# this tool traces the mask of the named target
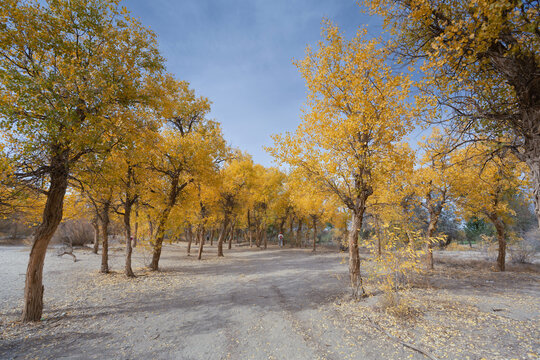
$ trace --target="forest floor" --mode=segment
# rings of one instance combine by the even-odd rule
[[[216,258],[216,248],[208,246],[201,262],[185,255],[185,245],[164,246],[160,272],[150,273],[143,268],[150,257],[138,247],[134,254],[134,267],[138,277],[130,280],[122,275],[123,253],[122,248],[113,248],[110,255],[111,275],[99,274],[100,257],[87,249],[76,249],[77,263],[67,256],[58,257],[52,248],[47,255],[44,272],[45,286],[43,322],[25,325],[18,321],[21,311],[25,272],[29,249],[25,247],[0,247],[0,359],[56,359],[61,358],[84,359],[337,359],[464,359],[538,359],[540,351],[540,267],[536,265],[509,265],[509,271],[503,273],[493,272],[486,260],[469,260],[467,252],[436,252],[436,270],[416,278],[412,289],[402,294],[402,306],[395,310],[385,310],[386,296],[379,294],[366,280],[366,289],[372,295],[360,301],[351,300],[348,289],[346,254],[322,249],[314,253],[304,249],[279,249],[272,247],[265,251],[240,246],[225,252],[225,258]],[[363,270],[369,273],[370,263],[363,262]]]

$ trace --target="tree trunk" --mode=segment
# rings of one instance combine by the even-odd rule
[[[313,247],[312,251],[316,251],[316,247],[317,231],[317,219],[314,215],[314,217],[312,217],[313,225]]]
[[[426,252],[427,260],[427,265],[428,269],[434,269],[433,254],[433,244],[432,237],[433,237],[436,230],[439,217],[439,214],[432,212],[431,212],[428,226],[427,231],[427,254]]]
[[[158,271],[159,266],[159,261],[161,253],[165,232],[165,227],[170,213],[174,205],[175,205],[178,193],[178,186],[179,180],[176,176],[175,178],[171,179],[171,183],[168,197],[166,206],[163,210],[160,215],[158,226],[156,232],[155,240],[153,243],[153,254],[151,263],[148,268],[153,271]]]
[[[200,228],[198,232],[199,244],[198,256],[198,260],[201,260],[202,258],[203,249],[204,243],[204,227],[200,226]]]
[[[500,271],[505,271],[506,246],[506,242],[505,225],[501,219],[495,214],[491,214],[489,217],[493,223],[496,229],[498,242],[498,246],[497,269]]]
[[[138,218],[138,204],[135,209],[135,221],[133,239],[133,246],[134,248],[137,246],[138,236],[138,229],[139,225]]]
[[[351,227],[348,238],[349,252],[349,271],[351,286],[355,299],[359,294],[360,290],[362,295],[366,294],[363,288],[363,283],[360,271],[360,263],[358,243],[358,237],[359,231],[362,227],[363,215],[363,208],[358,211],[354,211],[352,219]]]
[[[102,245],[102,249],[101,270],[100,268],[101,273],[109,273],[108,260],[108,227],[110,222],[109,213],[110,207],[110,203],[107,199],[102,205],[100,220],[101,227]]]
[[[292,214],[290,218],[289,230],[288,235],[290,239],[290,246],[292,246],[292,241],[294,234],[294,229],[293,231],[294,225],[294,217]],[[284,235],[283,245],[285,246],[285,237]]]
[[[99,245],[99,222],[98,218],[97,218],[92,221],[92,226],[94,230],[94,236],[93,253],[96,254],[98,253]]]
[[[296,234],[296,245],[297,247],[301,247],[301,243],[302,241],[301,237],[302,227],[303,223],[301,217],[298,221],[298,226]]]
[[[217,247],[218,247],[218,257],[223,257],[223,241],[225,237],[227,230],[229,220],[227,215],[225,215],[221,230],[219,235]]]
[[[264,243],[264,249],[267,249],[267,232],[265,228],[263,226],[262,235]]]
[[[47,247],[63,216],[63,202],[68,183],[68,179],[69,171],[67,159],[68,153],[53,156],[51,163],[50,183],[45,206],[43,212],[42,222],[38,227],[35,234],[26,274],[24,294],[24,305],[22,317],[24,322],[35,321],[40,321],[43,309],[43,295],[44,291],[43,280],[43,268]]]
[[[234,236],[235,228],[235,222],[234,220],[231,226],[230,235],[228,243],[228,250],[231,250],[232,248],[232,240]]]
[[[527,154],[526,153],[525,161],[529,167],[531,173],[530,175],[532,184],[533,194],[533,199],[535,207],[535,213],[537,218],[538,224],[539,229],[540,227],[540,138],[537,137],[529,142],[533,143],[536,139],[537,144],[534,146],[530,146],[531,148]]]
[[[135,273],[134,275],[131,264],[132,250],[131,227],[130,228],[131,207],[130,200],[126,198],[126,203],[124,207],[124,217],[123,215],[125,234],[126,241],[125,258],[125,275],[129,277],[135,277]]]
[[[192,243],[193,237],[192,227],[190,223],[186,231],[186,236],[188,241],[187,250],[187,256],[190,256],[191,247]]]

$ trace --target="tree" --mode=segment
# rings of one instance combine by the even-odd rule
[[[187,82],[179,82],[169,79],[167,85],[169,89],[160,101],[160,114],[166,121],[167,126],[162,133],[162,138],[154,148],[150,167],[161,179],[153,190],[162,195],[153,243],[153,254],[149,269],[157,271],[168,218],[172,209],[177,203],[179,195],[188,185],[198,178],[199,183],[205,176],[214,174],[217,165],[227,157],[227,148],[219,124],[204,117],[210,110],[210,102],[205,97],[197,97]]]
[[[458,203],[461,208],[465,218],[472,218],[490,221],[495,228],[498,242],[498,248],[497,267],[499,271],[505,271],[505,265],[508,228],[515,214],[510,205],[514,192],[527,191],[527,183],[524,178],[525,167],[517,158],[510,154],[503,158],[499,156],[485,159],[484,155],[487,149],[474,147],[467,147],[456,155],[459,159],[460,168],[459,175],[462,186],[458,191]]]
[[[59,0],[43,2],[29,1],[3,1],[0,5],[0,16],[3,20],[0,26],[0,126],[5,132],[9,145],[17,155],[16,174],[30,186],[47,196],[43,212],[43,219],[36,231],[27,269],[23,321],[38,321],[41,317],[43,302],[42,272],[45,254],[49,242],[62,218],[63,201],[72,168],[84,155],[110,145],[104,135],[109,130],[121,127],[114,115],[115,109],[144,101],[145,78],[162,70],[163,62],[156,47],[154,34],[143,27],[113,0],[83,0],[77,1]]]
[[[453,0],[449,1],[429,0],[364,0],[365,4],[374,12],[384,16],[386,24],[395,36],[394,46],[401,58],[407,61],[424,60],[423,69],[426,79],[422,89],[431,99],[432,105],[441,105],[445,114],[453,114],[448,120],[458,135],[456,146],[472,142],[496,143],[496,147],[489,146],[490,151],[504,151],[509,148],[518,159],[527,164],[530,171],[537,218],[540,227],[540,34],[538,30],[540,23],[538,2],[526,0]]]
[[[437,228],[441,214],[452,199],[453,187],[458,186],[457,181],[459,177],[455,175],[456,167],[452,163],[450,156],[447,154],[448,142],[440,133],[438,129],[434,129],[432,134],[428,140],[421,146],[424,152],[421,162],[421,167],[415,170],[414,181],[416,195],[420,198],[420,204],[428,214],[426,235],[427,249],[427,267],[433,270],[433,238],[436,234]]]
[[[323,29],[324,41],[320,42],[317,51],[307,49],[306,59],[296,63],[306,82],[308,90],[308,99],[302,122],[294,134],[274,135],[275,147],[268,149],[278,161],[289,164],[293,168],[301,168],[316,187],[339,198],[341,204],[349,209],[351,216],[349,239],[349,273],[354,296],[363,291],[358,248],[358,233],[362,226],[363,217],[369,198],[392,172],[394,168],[401,166],[411,153],[398,142],[412,127],[412,111],[406,102],[411,84],[409,77],[401,74],[394,74],[386,62],[385,51],[377,39],[366,41],[366,30],[359,30],[355,38],[350,41],[345,40],[336,26],[326,22]]]

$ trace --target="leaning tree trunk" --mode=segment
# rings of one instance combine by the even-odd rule
[[[500,271],[505,271],[506,246],[506,241],[505,226],[502,220],[495,214],[491,214],[489,217],[493,223],[496,229],[498,242],[498,246],[497,269]]]
[[[166,205],[160,215],[158,226],[156,230],[155,240],[153,243],[153,253],[152,260],[148,268],[153,271],[158,271],[160,258],[165,232],[165,227],[170,213],[174,205],[175,205],[178,194],[178,187],[179,179],[176,177],[171,180],[171,183],[169,193]]]
[[[99,226],[99,221],[96,217],[96,219],[92,221],[92,225],[94,232],[94,237],[93,250],[92,250],[94,254],[97,254],[98,253],[99,245],[99,239],[100,235]]]
[[[129,199],[126,199],[126,204],[124,208],[124,218],[123,216],[124,223],[126,243],[125,256],[125,275],[129,277],[135,277],[135,274],[133,272],[131,263],[132,253],[132,249],[131,228],[130,224],[131,210],[131,204],[129,204]]]
[[[351,287],[353,291],[353,297],[358,297],[360,290],[362,295],[366,294],[363,288],[363,283],[362,278],[360,272],[360,261],[358,243],[358,235],[360,230],[362,226],[363,216],[363,209],[353,212],[351,227],[348,238],[349,252],[349,271]]]
[[[227,214],[226,214],[223,221],[222,228],[220,232],[217,245],[218,251],[218,257],[222,257],[224,256],[223,251],[223,241],[225,237],[227,231],[228,223],[229,222]]]
[[[43,309],[43,295],[44,291],[43,280],[43,269],[46,252],[48,245],[58,226],[62,219],[63,213],[63,202],[68,183],[68,178],[69,172],[67,160],[67,154],[61,154],[52,158],[51,164],[50,183],[45,206],[43,212],[42,222],[38,227],[34,236],[34,240],[30,254],[26,275],[24,295],[24,305],[22,317],[24,322],[35,321],[40,321]]]
[[[317,229],[317,219],[315,216],[312,218],[313,222],[313,247],[312,251],[316,251],[316,247]]]
[[[108,260],[108,228],[110,221],[109,214],[110,206],[110,202],[106,200],[102,205],[100,220],[102,241],[102,251],[101,266],[100,273],[109,273]]]
[[[203,249],[204,245],[204,227],[202,226],[201,225],[197,235],[199,243],[198,258],[198,260],[201,260],[202,258]]]

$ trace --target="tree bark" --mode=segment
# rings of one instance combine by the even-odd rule
[[[199,245],[198,256],[198,260],[201,260],[202,258],[203,249],[204,245],[204,227],[200,226],[200,228],[198,231]]]
[[[44,291],[43,280],[43,268],[47,247],[63,216],[63,204],[64,198],[68,184],[69,169],[68,164],[68,152],[62,152],[52,158],[51,164],[50,181],[46,203],[43,212],[42,222],[38,227],[34,236],[34,240],[30,254],[29,261],[26,274],[24,296],[24,305],[22,317],[24,322],[37,321],[41,319],[43,308],[43,295]]]
[[[301,248],[302,246],[301,242],[302,242],[301,236],[302,228],[303,223],[301,218],[299,218],[298,222],[298,226],[296,234],[296,246]]]
[[[360,295],[364,295],[363,283],[360,271],[360,263],[358,243],[358,235],[362,225],[364,208],[353,212],[351,227],[348,238],[349,252],[349,271],[351,287],[355,298],[359,296],[359,291],[361,291]]]
[[[148,268],[152,271],[158,271],[159,267],[159,263],[165,232],[165,227],[170,213],[172,209],[176,202],[179,190],[178,186],[179,182],[178,177],[173,177],[171,181],[167,202],[165,207],[162,211],[159,218],[158,226],[156,230],[156,234],[155,239],[153,243],[153,253],[152,260]]]
[[[224,256],[223,251],[223,241],[225,237],[226,231],[227,233],[228,222],[229,222],[227,214],[226,214],[224,218],[224,219],[221,230],[219,235],[217,247],[218,247],[218,257],[222,257]]]
[[[264,243],[263,243],[264,245],[264,249],[267,249],[267,232],[264,226],[262,230],[262,235]]]
[[[233,219],[233,222],[231,226],[229,239],[228,242],[228,250],[231,250],[232,248],[232,240],[234,236],[235,228],[235,222]]]
[[[129,277],[136,277],[132,269],[131,263],[132,251],[131,226],[130,227],[131,210],[132,207],[129,199],[126,199],[126,203],[124,207],[124,217],[123,215],[125,234],[126,243],[125,256],[125,275]]]
[[[498,242],[498,246],[497,269],[500,271],[505,271],[506,246],[506,236],[505,225],[501,219],[495,214],[491,214],[489,217],[493,223],[496,229]]]
[[[313,225],[313,247],[312,251],[316,251],[316,247],[317,231],[317,217],[315,216],[312,217]]]
[[[133,238],[133,246],[134,248],[137,246],[138,236],[138,228],[139,224],[138,219],[138,205],[136,205],[135,212],[135,220]]]
[[[427,265],[428,269],[434,269],[433,254],[433,245],[432,238],[436,230],[440,212],[438,213],[430,211],[430,217],[428,226],[427,231],[427,254],[426,252],[427,260]]]
[[[535,213],[537,218],[538,224],[539,229],[540,227],[540,138],[535,139],[537,143],[534,147],[532,144],[527,157],[525,157],[525,161],[530,169],[532,186],[533,190],[533,200],[535,207]],[[534,140],[530,140],[531,144]],[[538,121],[540,122],[540,118]]]
[[[100,235],[99,228],[99,222],[98,218],[97,218],[92,221],[92,226],[94,230],[94,236],[93,253],[96,254],[98,253],[99,245],[99,239]]]
[[[109,215],[110,205],[110,200],[106,200],[102,205],[100,220],[101,227],[102,245],[102,251],[101,266],[100,273],[109,273],[108,260],[108,228],[110,221]]]
[[[187,256],[190,256],[191,247],[192,243],[193,237],[192,227],[190,223],[186,231],[186,236],[188,241],[187,250]]]

